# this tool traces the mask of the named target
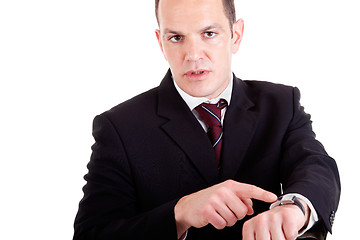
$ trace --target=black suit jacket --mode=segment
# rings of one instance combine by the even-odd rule
[[[224,119],[222,167],[219,172],[210,142],[201,126],[175,88],[169,71],[160,86],[133,98],[96,117],[93,126],[93,135],[96,141],[92,148],[93,152],[88,167],[89,171],[85,178],[87,182],[83,189],[84,196],[80,203],[74,226],[75,230],[74,239],[177,239],[176,228],[174,217],[174,206],[181,197],[229,179],[252,184],[280,195],[280,183],[286,193],[300,193],[311,201],[327,230],[331,231],[332,220],[329,220],[337,208],[340,192],[340,183],[336,162],[327,155],[323,147],[315,138],[311,125],[310,117],[299,104],[300,94],[296,88],[259,81],[242,81],[234,76],[232,98]],[[187,239],[241,239],[242,224],[249,218],[245,218],[234,226],[219,231],[210,226],[199,229],[191,228]],[[270,205],[255,200],[254,206],[255,214],[266,211]]]

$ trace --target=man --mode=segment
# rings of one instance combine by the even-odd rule
[[[74,239],[258,239],[294,239],[312,226],[316,222],[330,232],[340,193],[340,181],[335,161],[327,155],[322,145],[316,140],[311,128],[310,116],[305,113],[299,103],[300,92],[295,88],[263,82],[239,80],[231,71],[231,58],[238,50],[242,37],[244,24],[242,20],[235,21],[234,3],[230,0],[156,0],[156,12],[159,25],[156,35],[161,49],[170,67],[160,86],[133,98],[96,117],[94,121],[93,134],[96,141],[92,148],[93,152],[88,168],[90,172],[84,177],[87,181],[76,219]],[[284,194],[278,201],[277,196]]]

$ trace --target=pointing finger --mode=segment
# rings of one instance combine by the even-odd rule
[[[238,197],[241,198],[248,198],[260,200],[266,202],[273,202],[277,200],[277,196],[275,194],[260,188],[253,185],[248,184],[238,183],[238,184],[235,191]]]

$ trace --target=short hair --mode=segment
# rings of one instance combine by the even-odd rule
[[[235,9],[234,0],[222,0],[223,3],[225,16],[227,17],[229,21],[231,31],[233,28],[233,24],[235,23],[236,19],[236,14]],[[155,0],[155,12],[157,21],[160,26],[158,15],[158,9],[160,0]]]

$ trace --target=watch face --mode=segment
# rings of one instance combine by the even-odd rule
[[[292,200],[281,200],[280,204],[282,205],[293,204],[294,204],[294,201]]]

